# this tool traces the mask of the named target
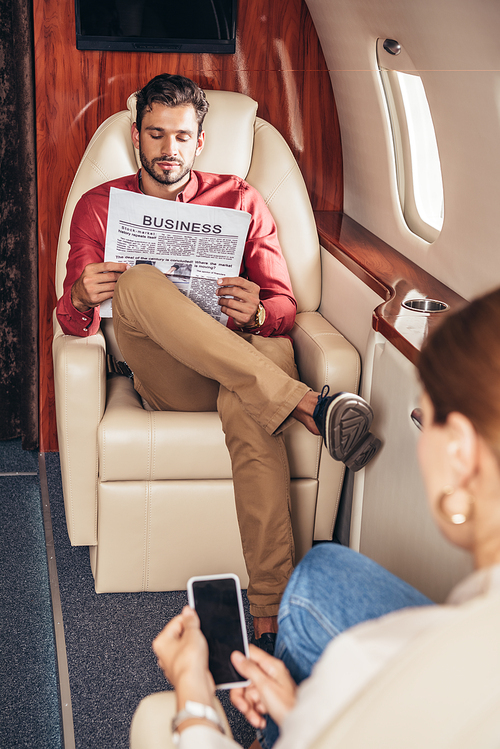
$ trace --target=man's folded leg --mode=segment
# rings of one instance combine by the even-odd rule
[[[164,381],[168,387],[172,359],[206,379],[219,383],[239,397],[246,412],[271,435],[275,432],[309,390],[308,386],[291,378],[266,356],[248,342],[245,335],[236,334],[212,318],[179,291],[176,286],[157,269],[148,265],[139,265],[124,273],[117,283],[113,300],[113,314],[115,331],[120,348],[128,364],[137,376],[142,386],[150,392],[151,405],[159,409],[198,410],[202,409],[169,404],[168,398],[163,406]],[[190,379],[194,386],[198,380],[194,374]]]
[[[281,598],[294,567],[294,542],[291,521],[289,467],[283,435],[270,436],[244,412],[233,395],[221,389],[219,411],[226,436],[226,441],[231,457],[236,508],[245,561],[249,576],[248,596],[252,617],[268,617],[277,616]]]
[[[250,577],[249,596],[253,617],[276,616],[283,591],[293,569],[294,549],[290,515],[290,480],[287,456],[282,435],[275,436],[258,423],[246,407],[243,397],[251,390],[254,398],[267,398],[269,405],[263,423],[274,432],[283,422],[308,388],[299,382],[291,342],[285,338],[264,338],[247,333],[235,333],[215,321],[184,297],[171,282],[150,266],[139,266],[139,273],[129,272],[122,277],[113,301],[115,329],[119,346],[135,376],[136,388],[155,409],[196,411],[215,410],[218,395],[218,407],[232,460],[237,510],[245,558]],[[288,392],[296,393],[285,407],[269,398],[273,392],[283,393],[283,382]],[[230,385],[229,389],[207,374],[218,376]],[[273,384],[273,377],[278,377],[279,386]]]
[[[290,498],[290,474],[283,434],[268,435],[244,410],[237,396],[221,386],[218,401],[218,409],[231,458],[236,505],[244,553],[250,580],[248,591],[251,614],[255,617],[269,617],[277,615],[280,601],[294,565],[294,545],[291,521]],[[293,379],[298,378],[291,343],[286,339],[271,339],[245,334],[247,339]]]
[[[291,378],[255,346],[249,344],[249,334],[234,332],[213,319],[179,291],[176,286],[157,269],[148,265],[139,265],[124,273],[117,282],[113,302],[113,314],[116,337],[127,362],[141,384],[150,391],[149,403],[158,409],[207,410],[194,405],[173,405],[163,399],[164,385],[179,367],[171,365],[174,360],[202,377],[220,384],[239,397],[245,411],[270,435],[281,429],[290,416],[300,421],[314,434],[321,434],[332,457],[343,462],[353,470],[360,470],[376,455],[382,443],[369,431],[373,414],[370,404],[355,394],[339,393],[332,395],[314,393],[305,384]],[[261,341],[287,341],[287,339],[250,336]],[[195,384],[198,377],[194,373],[185,382]]]

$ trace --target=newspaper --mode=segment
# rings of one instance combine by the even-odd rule
[[[251,215],[244,211],[165,200],[111,187],[110,194],[104,260],[134,265],[144,263],[156,266],[187,296],[213,317],[225,325],[228,317],[221,312],[216,293],[218,279],[224,277],[235,277],[239,275]],[[100,309],[101,317],[112,317],[112,299],[102,302]]]

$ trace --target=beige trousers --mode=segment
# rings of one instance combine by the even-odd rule
[[[249,577],[248,594],[252,616],[269,616],[277,614],[281,597],[294,566],[294,547],[290,514],[290,475],[282,431],[289,416],[309,388],[298,380],[291,342],[285,338],[267,338],[243,332],[236,333],[217,322],[184,296],[170,280],[151,265],[139,265],[126,272],[117,283],[113,300],[113,315],[116,338],[125,359],[134,373],[134,387],[156,410],[197,411],[218,411],[231,458],[236,505],[244,555]]]

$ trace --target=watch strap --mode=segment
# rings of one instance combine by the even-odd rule
[[[266,312],[264,307],[262,303],[260,301],[259,304],[255,317],[255,325],[260,328],[263,324],[265,320]]]
[[[194,718],[202,718],[214,723],[217,728],[223,733],[225,733],[223,724],[217,712],[213,707],[193,701],[187,700],[184,709],[180,710],[173,718],[171,726],[175,743],[177,743],[179,736],[177,730],[180,725],[187,720]]]
[[[242,326],[243,329],[249,329],[260,328],[263,324],[265,320],[266,315],[266,311],[262,303],[260,301],[253,320],[250,322]]]

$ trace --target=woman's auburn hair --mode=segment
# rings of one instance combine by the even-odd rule
[[[421,381],[434,406],[434,423],[443,424],[451,412],[460,412],[468,418],[476,430],[481,435],[500,458],[500,288],[476,299],[456,312],[445,316],[441,324],[428,336],[422,348],[417,365]]]

